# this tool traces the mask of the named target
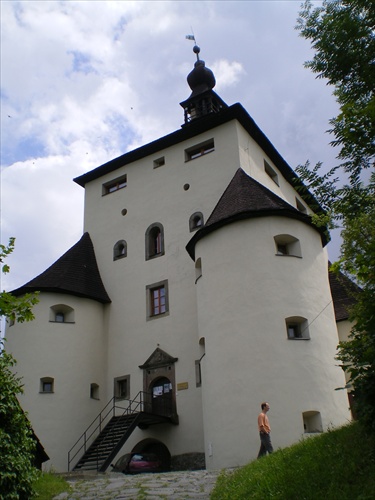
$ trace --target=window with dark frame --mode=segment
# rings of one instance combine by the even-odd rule
[[[127,185],[127,176],[125,175],[104,184],[103,183],[102,190],[102,195],[110,194],[126,187]]]
[[[152,316],[156,316],[162,314],[166,312],[166,297],[165,288],[166,287],[162,286],[151,290],[151,314]]]
[[[215,149],[214,141],[215,140],[211,139],[202,143],[192,147],[185,150],[185,161],[190,161],[205,155],[214,151]]]
[[[129,399],[130,395],[130,375],[128,375],[124,376],[118,377],[114,379],[114,395],[116,399]]]
[[[127,244],[125,240],[120,240],[114,245],[113,252],[113,260],[117,260],[123,258],[127,256]]]
[[[151,319],[163,316],[168,315],[169,311],[168,288],[168,284],[167,279],[163,281],[146,286],[147,300],[147,319]]]
[[[40,379],[40,393],[53,393],[54,391],[54,379],[50,377],[45,377]]]

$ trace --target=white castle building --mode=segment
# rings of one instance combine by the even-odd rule
[[[346,332],[345,296],[335,281],[338,302],[334,303],[329,281],[326,232],[312,224],[311,215],[318,205],[310,193],[296,189],[302,182],[239,103],[229,106],[213,91],[215,77],[199,57],[199,48],[194,48],[198,60],[188,78],[191,94],[182,104],[185,122],[179,130],[114,159],[73,180],[85,189],[84,233],[80,241],[40,275],[13,292],[16,296],[39,289],[40,295],[33,322],[8,326],[7,350],[18,360],[17,371],[24,381],[24,394],[19,399],[50,459],[46,466],[61,471],[76,468],[106,470],[118,457],[127,452],[152,450],[162,457],[165,468],[202,467],[213,469],[243,465],[257,456],[259,445],[257,418],[262,400],[270,402],[273,447],[287,447],[304,437],[351,421],[347,392],[334,390],[345,385],[345,377],[335,358],[338,337],[337,320]]]

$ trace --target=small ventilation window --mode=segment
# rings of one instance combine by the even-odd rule
[[[212,152],[215,150],[214,141],[215,140],[211,139],[210,140],[194,146],[185,150],[185,161],[189,161],[195,159]]]
[[[73,308],[65,304],[58,304],[51,306],[49,313],[49,321],[57,323],[74,323],[75,319],[75,312]]]
[[[65,316],[63,312],[57,312],[55,316],[55,322],[59,322],[61,323],[65,322]]]
[[[114,397],[117,399],[129,399],[130,395],[130,375],[128,375],[124,376],[118,377],[114,379]]]
[[[203,225],[203,214],[200,212],[196,212],[190,216],[189,223],[189,228],[190,232],[192,232],[202,227]]]
[[[323,432],[323,429],[321,416],[320,412],[316,411],[306,411],[302,413],[304,429],[305,434],[306,433],[319,433]]]
[[[277,256],[290,256],[297,257],[301,258],[302,257],[300,241],[292,235],[285,234],[281,234],[274,237],[275,247]]]
[[[265,171],[270,178],[279,186],[278,176],[276,172],[269,164],[265,159],[264,162],[264,167]]]
[[[162,166],[165,165],[165,157],[163,157],[165,156],[161,157],[153,161],[153,168],[157,168]]]
[[[288,339],[293,340],[309,340],[310,338],[307,318],[297,317],[290,317],[285,319],[286,325],[287,335]]]
[[[44,377],[40,379],[40,393],[53,393],[54,391],[54,379],[50,377]]]
[[[307,209],[301,201],[297,198],[296,199],[296,206],[299,211],[303,213],[307,214]]]
[[[120,240],[114,245],[113,252],[113,261],[124,258],[127,256],[127,244],[125,240]]]
[[[95,383],[91,383],[90,386],[90,398],[93,399],[99,400],[99,385]]]
[[[109,194],[110,194],[124,188],[127,186],[127,177],[128,176],[124,175],[122,176],[117,178],[102,185],[102,194],[103,196]]]

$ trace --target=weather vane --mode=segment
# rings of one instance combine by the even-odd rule
[[[186,35],[185,37],[186,39],[194,41],[195,44],[193,48],[193,52],[196,54],[198,62],[199,60],[200,47],[197,44],[194,33],[192,28],[191,27],[191,32],[194,34]]]

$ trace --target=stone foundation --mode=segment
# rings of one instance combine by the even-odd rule
[[[205,469],[205,453],[187,453],[185,454],[177,455],[171,457],[171,471],[196,470],[200,470]]]

